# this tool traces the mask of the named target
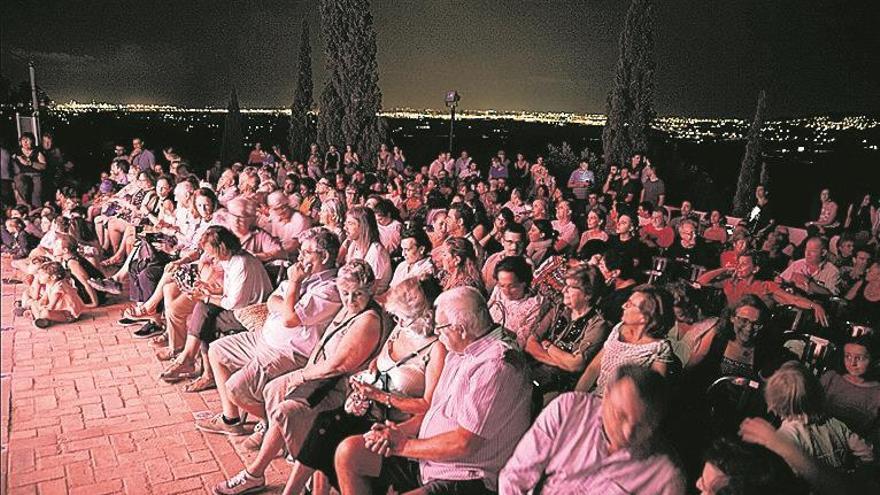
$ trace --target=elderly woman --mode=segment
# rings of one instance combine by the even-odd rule
[[[665,376],[677,363],[670,341],[666,337],[673,320],[672,304],[668,293],[644,284],[634,289],[633,293],[623,307],[622,321],[614,327],[599,353],[593,359],[577,383],[576,390],[586,392],[595,387],[594,393],[600,397],[604,395],[605,387],[618,368],[625,364],[635,364],[650,368]]]
[[[285,447],[291,455],[297,456],[316,418],[321,412],[336,409],[343,405],[349,376],[363,369],[379,350],[384,336],[381,308],[373,301],[375,278],[369,264],[359,258],[343,266],[338,272],[337,285],[343,306],[325,331],[323,336],[312,352],[305,367],[272,380],[266,387],[266,394],[272,394],[276,386],[288,391],[285,400],[269,412],[269,424],[258,455],[245,469],[215,487],[214,493],[225,494],[249,493],[265,486],[265,472],[281,447]]]
[[[470,286],[479,290],[484,295],[486,291],[477,264],[473,243],[464,237],[450,237],[445,240],[440,251],[438,264],[441,269],[440,278],[444,291],[461,286]]]
[[[534,338],[538,325],[545,312],[544,298],[542,296],[529,294],[533,274],[531,265],[521,256],[503,258],[494,268],[494,278],[496,283],[488,302],[490,313],[494,322],[514,332],[518,344],[523,348],[528,338]]]
[[[562,291],[562,305],[549,313],[542,323],[549,330],[544,336],[532,335],[525,341],[524,349],[535,361],[533,368],[533,375],[540,388],[540,393],[570,389],[576,383],[577,379],[601,348],[608,334],[610,326],[595,305],[604,291],[604,280],[599,270],[592,266],[580,265],[568,269],[565,273],[565,284]]]
[[[345,219],[345,205],[342,200],[335,198],[330,198],[320,204],[319,223],[337,236],[343,243],[346,238],[343,226]]]
[[[316,468],[326,474],[334,486],[338,486],[334,466],[334,453],[340,442],[349,436],[366,433],[373,423],[388,420],[400,422],[426,412],[444,364],[446,348],[438,343],[434,331],[432,304],[440,289],[433,279],[408,278],[388,292],[387,310],[398,322],[379,354],[371,363],[368,370],[352,377],[350,383],[352,390],[344,408],[322,413],[317,419],[302,447],[284,493],[298,494]]]
[[[378,226],[374,214],[367,208],[360,206],[356,206],[348,210],[344,224],[344,229],[347,237],[340,254],[345,263],[355,260],[364,260],[369,264],[376,278],[376,287],[375,294],[380,295],[387,291],[393,273],[389,254],[380,241]]]

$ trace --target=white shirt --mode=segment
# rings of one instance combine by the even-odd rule
[[[288,349],[302,356],[309,356],[329,324],[342,306],[338,291],[335,284],[336,268],[310,275],[300,285],[299,296],[293,308],[302,324],[295,327],[285,326],[279,313],[270,312],[261,330],[261,337],[268,346],[278,349]],[[290,282],[285,279],[272,295],[285,298],[290,286]]]
[[[345,259],[347,263],[355,259],[360,259],[366,262],[373,270],[376,281],[375,284],[375,295],[380,295],[387,291],[389,287],[392,275],[392,269],[391,260],[388,252],[380,242],[375,242],[370,245],[365,253],[360,252],[356,244],[351,242]]]
[[[223,295],[219,305],[225,309],[229,310],[241,308],[249,305],[264,302],[272,292],[272,285],[267,273],[261,262],[251,254],[243,250],[234,255],[228,260],[219,262],[223,269]]]
[[[401,236],[403,227],[402,223],[396,220],[392,220],[388,225],[382,225],[381,223],[377,223],[381,245],[382,244],[389,253],[396,251],[401,242]]]
[[[407,279],[415,277],[420,277],[426,274],[434,274],[435,268],[430,257],[426,257],[417,261],[413,264],[410,264],[405,260],[399,264],[395,270],[390,283],[390,286],[395,286],[399,283]]]

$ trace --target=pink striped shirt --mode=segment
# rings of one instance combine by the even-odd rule
[[[441,376],[433,394],[432,404],[423,419],[418,438],[425,439],[449,432],[460,427],[480,437],[482,441],[479,449],[464,457],[451,462],[420,461],[420,471],[423,484],[435,480],[460,480],[483,479],[489,489],[495,490],[500,470],[512,453],[517,443],[529,426],[531,384],[528,380],[523,356],[512,334],[499,327],[470,345],[462,353],[448,352]],[[509,351],[513,353],[509,358],[504,357]]]
[[[561,395],[546,407],[520,442],[511,458],[501,472],[499,483],[499,495],[525,494],[534,488],[542,476],[546,476],[541,493],[558,495],[591,493],[607,495],[626,494],[677,495],[685,493],[685,481],[680,471],[667,456],[660,454],[637,457],[626,449],[609,454],[601,416],[601,400],[591,394],[572,392]]]

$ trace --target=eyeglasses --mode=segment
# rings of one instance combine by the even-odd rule
[[[447,328],[454,326],[454,324],[450,323],[446,323],[448,324],[437,325],[436,324],[434,328],[435,332],[441,331],[439,330]]]
[[[752,320],[735,314],[734,319],[739,325],[743,326],[748,325],[752,328],[756,330],[760,330],[764,327],[764,323]]]

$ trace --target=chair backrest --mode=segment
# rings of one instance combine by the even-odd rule
[[[799,361],[805,365],[810,371],[817,375],[820,374],[830,367],[837,347],[827,339],[813,335],[790,332],[783,332],[783,338],[784,346],[798,356]]]
[[[729,433],[737,427],[744,418],[762,413],[763,405],[759,382],[746,377],[729,375],[720,377],[707,388],[706,397],[709,408],[709,416],[712,427],[716,433]],[[755,406],[761,404],[759,408]]]

